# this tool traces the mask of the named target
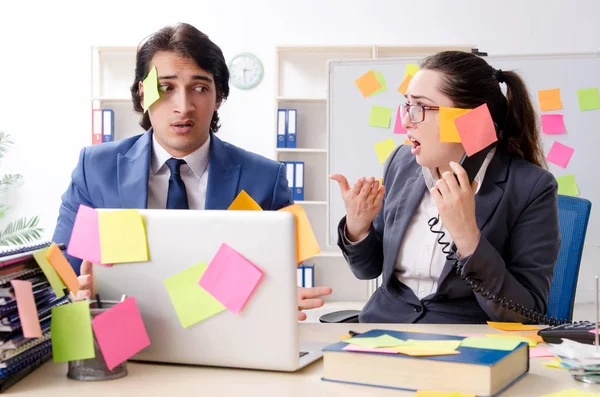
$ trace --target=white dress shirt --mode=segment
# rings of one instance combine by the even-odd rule
[[[442,251],[442,246],[436,242],[440,235],[431,232],[428,222],[430,218],[438,216],[438,209],[429,190],[434,187],[437,178],[424,166],[422,170],[427,189],[407,228],[396,259],[395,273],[399,281],[409,287],[420,300],[436,292],[438,280],[446,261],[446,256]],[[478,184],[476,194],[479,190],[488,166],[496,150],[492,149],[487,156],[475,179]],[[446,234],[442,241],[453,243],[440,217],[439,223],[433,229],[442,231]],[[348,242],[353,245],[360,242]]]
[[[182,179],[186,187],[189,209],[204,210],[205,205],[208,175],[210,139],[210,135],[206,142],[199,148],[190,154],[182,158],[187,162],[180,167],[180,174]],[[150,165],[148,185],[148,193],[147,208],[152,209],[165,209],[167,201],[169,180],[171,173],[165,162],[173,157],[157,142],[155,137],[153,136],[151,161]]]

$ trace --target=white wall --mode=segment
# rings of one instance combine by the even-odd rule
[[[90,142],[90,47],[94,45],[137,45],[141,39],[165,25],[177,22],[189,22],[208,34],[222,49],[227,59],[241,51],[252,51],[262,59],[265,66],[265,79],[259,87],[247,92],[233,89],[229,100],[222,109],[222,129],[220,136],[233,143],[269,157],[274,155],[275,85],[275,46],[280,45],[342,45],[346,44],[415,45],[474,44],[491,54],[599,51],[600,47],[600,2],[593,0],[511,0],[497,1],[467,0],[388,0],[352,1],[334,0],[273,1],[263,0],[241,1],[132,1],[72,2],[56,1],[3,1],[0,19],[0,129],[14,135],[17,144],[1,165],[1,172],[21,172],[24,176],[25,184],[5,198],[14,206],[12,216],[40,215],[46,238],[51,237],[62,193],[66,188],[80,148]],[[578,300],[592,300],[592,277],[600,249],[589,249],[585,254]]]

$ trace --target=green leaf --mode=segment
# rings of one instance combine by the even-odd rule
[[[0,219],[3,219],[6,215],[8,211],[10,208],[9,206],[4,204],[0,204]]]
[[[23,245],[39,240],[44,229],[37,227],[40,219],[36,216],[30,219],[22,218],[18,219],[9,223],[4,230],[0,231],[0,246],[15,245]]]
[[[11,136],[10,135],[0,131],[0,157],[1,157],[9,150],[10,146],[14,144],[14,141],[13,141]]]
[[[20,183],[23,179],[22,175],[20,174],[5,174],[0,181],[0,194],[1,194],[6,192],[10,186]]]

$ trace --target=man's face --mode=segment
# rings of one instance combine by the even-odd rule
[[[156,53],[151,61],[150,68],[155,65],[158,75],[158,81],[160,98],[149,107],[148,112],[156,140],[174,157],[183,157],[191,153],[204,144],[209,136],[211,122],[214,112],[221,106],[217,101],[217,93],[213,75],[200,68],[193,59],[181,56],[173,52],[162,51]],[[143,86],[141,82],[139,84],[143,102]]]

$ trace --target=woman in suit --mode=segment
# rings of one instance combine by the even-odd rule
[[[374,178],[359,178],[351,187],[343,175],[331,175],[340,186],[347,214],[339,223],[339,245],[354,274],[360,279],[373,279],[383,274],[383,282],[362,310],[359,318],[360,322],[427,323],[481,323],[487,320],[504,321],[527,321],[527,311],[546,313],[548,295],[560,244],[557,202],[557,184],[552,174],[547,171],[535,112],[523,80],[515,73],[496,70],[476,55],[460,52],[442,52],[427,58],[408,86],[402,122],[413,145],[401,145],[389,156],[384,167],[383,186]],[[465,171],[458,163],[464,153],[463,144],[440,142],[439,107],[471,109],[486,103],[498,128],[498,143],[487,155],[471,186]],[[438,242],[439,234],[431,231],[444,232],[442,240],[454,244],[457,260],[449,260]],[[500,297],[523,306],[515,311],[498,301]],[[483,290],[475,293],[469,282]],[[501,91],[505,84],[506,95]]]

